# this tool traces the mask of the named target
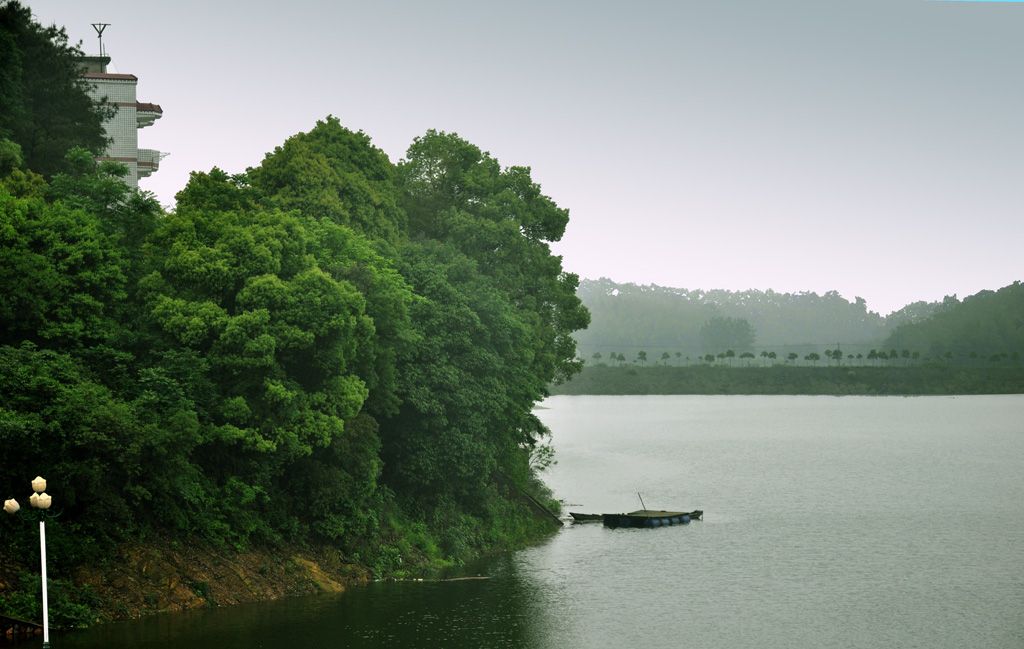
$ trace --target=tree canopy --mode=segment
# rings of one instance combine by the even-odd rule
[[[89,83],[80,74],[80,58],[83,54],[79,47],[69,44],[66,30],[55,26],[43,27],[33,20],[30,9],[16,0],[0,0],[0,142],[6,139],[19,145],[23,166],[47,178],[68,169],[65,159],[66,152],[77,145],[98,154],[106,148],[107,141],[102,124],[114,108],[95,105],[87,93]]]
[[[151,195],[127,188],[123,164],[95,161],[92,153],[103,148],[102,110],[91,104],[64,29],[40,27],[16,0],[0,0],[0,300],[0,464],[6,482],[40,473],[50,476],[76,532],[78,556],[107,543],[160,529],[236,545],[317,538],[352,554],[378,555],[377,570],[402,557],[382,552],[380,541],[396,520],[431,521],[450,562],[504,532],[515,537],[533,520],[508,492],[536,487],[534,470],[551,462],[549,455],[531,455],[547,432],[531,411],[551,385],[579,371],[573,335],[590,317],[576,295],[578,281],[547,246],[563,235],[569,214],[541,192],[525,167],[502,168],[496,159],[455,135],[431,131],[414,142],[397,166],[364,133],[351,131],[330,116],[284,142],[246,172],[193,171],[170,213],[163,213]]]
[[[126,188],[118,163],[96,163],[86,149],[73,148],[50,181],[11,165],[0,187],[0,366],[0,453],[26,452],[22,459],[5,458],[5,474],[61,472],[68,482],[60,487],[72,516],[103,510],[87,524],[99,540],[160,528],[241,545],[315,536],[352,551],[377,533],[389,506],[419,519],[445,515],[458,522],[463,511],[486,527],[508,515],[502,484],[532,485],[531,451],[547,433],[531,410],[551,384],[578,370],[572,333],[588,320],[576,293],[577,281],[547,248],[564,230],[567,212],[542,195],[525,168],[504,169],[476,147],[454,136],[430,132],[411,146],[408,159],[397,168],[361,133],[351,132],[331,117],[269,153],[262,165],[233,176],[217,168],[192,173],[172,213],[162,214],[152,197]],[[443,172],[478,184],[472,201],[444,192],[412,168],[444,165],[430,156],[438,150],[456,152],[463,161]],[[467,546],[456,534],[443,547],[452,554]],[[114,471],[127,477],[121,485],[101,477]]]
[[[919,322],[902,324],[884,342],[882,346],[922,351],[931,356],[936,357],[947,354],[962,355],[973,352],[985,355],[1024,351],[1024,285],[1017,281],[996,291],[982,291],[959,302],[954,296],[946,299],[941,310],[928,319]]]
[[[329,116],[308,133],[299,133],[267,155],[260,166],[248,171],[254,186],[274,197],[276,205],[284,209],[297,209],[307,216],[320,220],[329,220],[352,229],[374,240],[394,243],[405,230],[405,213],[398,207],[394,183],[394,167],[383,152],[372,145],[369,137],[361,132],[354,132],[342,127],[337,117]]]
[[[726,316],[711,318],[702,325],[699,331],[700,339],[706,350],[719,350],[726,349],[728,354],[734,350],[748,351],[753,349],[756,341],[756,332],[745,319]]]
[[[589,327],[576,335],[580,350],[585,357],[612,347],[634,352],[639,349],[682,350],[685,356],[697,357],[710,350],[701,336],[701,327],[714,318],[745,320],[756,333],[756,344],[766,350],[799,347],[802,353],[838,343],[866,346],[876,345],[901,324],[922,321],[948,306],[942,303],[915,303],[884,317],[868,310],[866,302],[859,297],[850,302],[833,290],[820,295],[813,292],[781,293],[770,290],[705,290],[619,283],[603,279],[581,281],[578,294],[593,318]],[[737,342],[724,345],[738,347]]]
[[[534,374],[541,383],[564,380],[580,369],[571,332],[587,327],[589,314],[575,294],[580,278],[562,270],[560,258],[552,255],[548,243],[560,240],[568,221],[568,210],[559,207],[531,180],[529,167],[502,168],[495,158],[454,134],[430,131],[413,142],[397,172],[409,221],[410,235],[449,243],[475,262],[480,272],[492,278],[531,329]]]

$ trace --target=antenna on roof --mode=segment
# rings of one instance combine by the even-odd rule
[[[102,42],[102,34],[105,28],[106,27],[111,25],[109,24],[94,23],[92,25],[98,35],[99,43],[99,53],[101,57],[105,55]]]

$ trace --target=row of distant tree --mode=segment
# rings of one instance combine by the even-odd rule
[[[682,367],[658,365],[654,367],[590,365],[571,381],[553,388],[554,394],[569,395],[885,395],[940,395],[1019,394],[1024,392],[1024,363],[985,363],[955,371],[936,363],[905,366],[901,362],[891,366],[859,366],[852,370],[845,359],[842,366],[820,364],[816,367],[781,363],[772,369],[752,368],[710,368],[705,365]]]
[[[973,365],[986,362],[997,363],[1020,363],[1021,352],[1002,352],[986,355],[973,352],[954,354],[951,350],[935,358],[904,348],[901,352],[894,348],[889,351],[872,349],[867,353],[846,354],[840,349],[827,349],[821,354],[812,351],[803,356],[796,352],[790,352],[781,357],[777,352],[764,350],[760,352],[760,361],[755,353],[748,351],[737,354],[732,348],[718,354],[708,353],[691,357],[678,350],[673,354],[667,351],[661,353],[660,357],[650,358],[647,351],[641,350],[630,360],[624,353],[612,352],[606,357],[599,351],[591,355],[590,364],[594,365],[614,363],[620,366],[628,364],[646,366],[650,360],[651,364],[686,366],[697,364],[734,366],[738,360],[739,366],[748,367],[758,365],[765,367],[774,367],[778,362],[795,365],[802,363],[817,366],[824,356],[826,366],[836,365],[871,366],[905,366],[926,363],[966,364]]]
[[[880,361],[893,362],[892,350],[900,350],[895,357],[906,362],[942,359],[947,362],[972,362],[979,358],[992,359],[1024,350],[1024,288],[1018,281],[997,291],[984,291],[960,301],[953,295],[937,303],[915,303],[885,317],[869,311],[861,298],[852,303],[832,291],[820,297],[813,293],[781,294],[770,291],[698,291],[615,283],[605,279],[580,283],[579,295],[592,314],[591,327],[577,334],[581,356],[592,360],[595,354],[615,353],[609,362],[619,362],[619,352],[637,358],[639,351],[674,354],[699,361],[712,351],[716,358],[730,349],[736,354],[772,352],[788,361],[819,362],[828,349],[841,353],[838,362],[861,361]]]

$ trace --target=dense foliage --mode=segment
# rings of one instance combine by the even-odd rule
[[[700,327],[699,334],[703,349],[711,351],[731,350],[750,351],[754,349],[756,338],[756,332],[746,319],[727,317],[715,317],[708,320]]]
[[[289,139],[244,174],[230,175],[216,168],[192,173],[171,214],[162,213],[153,196],[128,189],[123,164],[93,161],[105,144],[99,112],[87,95],[64,30],[40,27],[17,1],[0,0],[0,306],[0,476],[8,496],[21,496],[30,477],[45,474],[61,515],[49,536],[56,577],[123,540],[151,535],[194,536],[225,546],[314,542],[330,544],[377,575],[399,572],[417,561],[458,562],[483,549],[523,542],[539,524],[522,492],[544,495],[535,471],[551,461],[543,427],[530,410],[556,384],[580,370],[572,332],[587,325],[588,314],[576,295],[578,281],[547,248],[563,234],[569,213],[542,194],[526,167],[503,168],[487,153],[454,135],[429,131],[396,166],[361,132],[351,132],[332,117]],[[31,529],[5,517],[4,558],[32,565]],[[30,612],[16,596],[3,596],[0,609]]]
[[[773,351],[778,355],[795,351],[800,357],[837,347],[867,353],[871,347],[876,347],[900,324],[919,322],[957,303],[955,298],[948,298],[942,303],[914,303],[884,317],[867,309],[866,302],[859,297],[852,303],[833,291],[820,295],[812,292],[790,293],[752,290],[737,292],[722,290],[698,290],[616,283],[607,279],[581,281],[579,296],[592,315],[590,327],[577,335],[581,356],[590,363],[598,353],[601,358],[614,361],[609,354],[624,355],[623,361],[633,361],[641,351],[656,358],[666,354],[696,361],[707,354]]]
[[[67,169],[64,156],[70,148],[78,146],[101,153],[107,144],[101,122],[112,108],[95,105],[86,93],[87,82],[79,74],[79,58],[83,55],[79,47],[69,44],[65,29],[54,26],[44,27],[33,21],[30,8],[22,5],[16,0],[0,0],[0,172],[6,173],[12,165],[3,161],[5,148],[9,151],[19,151],[26,167],[48,178]],[[12,142],[18,149],[10,148]]]
[[[811,294],[797,298],[770,293],[693,292],[627,285],[620,291],[605,280],[599,283],[584,282],[581,293],[594,310],[594,326],[580,337],[596,350],[588,358],[588,367],[570,383],[554,389],[557,394],[857,394],[874,395],[1024,393],[1024,287],[1018,282],[997,291],[983,291],[960,302],[952,295],[939,304],[914,303],[884,319],[886,328],[900,322],[885,340],[870,342],[783,342],[773,330],[784,323],[783,316],[793,317],[793,331],[803,331],[816,321],[822,332],[856,334],[858,323],[871,323],[863,317],[861,302],[853,306],[830,292],[823,299]],[[673,313],[707,318],[698,330],[702,354],[678,341],[672,346],[670,336],[687,334],[672,330],[668,316]],[[631,313],[640,330],[669,345],[630,344],[624,322]],[[768,327],[767,341],[742,317],[711,315],[720,309],[743,314]],[[591,342],[600,332],[624,344],[602,345]],[[589,293],[601,285],[603,298]],[[648,323],[659,323],[663,328],[643,328]]]
[[[995,291],[983,291],[960,302],[949,300],[948,307],[927,320],[898,327],[883,344],[883,348],[913,349],[934,357],[969,358],[1000,356],[1004,354],[1024,353],[1024,286],[1019,281]]]
[[[115,163],[96,164],[87,150],[71,149],[62,172],[47,181],[17,159],[0,182],[0,460],[5,488],[20,497],[19,484],[41,473],[64,511],[66,552],[77,561],[109,543],[158,531],[195,535],[235,546],[319,538],[384,571],[402,564],[401,531],[432,529],[435,538],[405,552],[439,552],[442,559],[458,560],[486,546],[523,538],[530,514],[511,494],[535,488],[530,457],[547,432],[530,411],[553,384],[579,371],[572,331],[586,325],[589,316],[576,296],[577,277],[565,273],[547,245],[561,236],[569,215],[541,193],[525,168],[508,168],[454,134],[430,132],[411,146],[406,160],[394,166],[364,133],[353,133],[331,117],[270,152],[260,166],[234,176],[217,169],[192,174],[172,213],[162,214],[151,196],[131,191],[119,179],[125,168]]]

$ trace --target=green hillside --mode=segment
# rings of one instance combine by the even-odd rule
[[[918,350],[930,356],[962,359],[989,358],[1024,353],[1024,286],[1018,281],[996,291],[983,291],[949,307],[921,322],[903,324],[893,331],[883,344],[883,348],[893,348]]]
[[[46,121],[31,92],[47,84],[71,104],[82,106],[82,85],[57,81],[77,78],[76,56],[61,30],[40,28],[19,2],[0,1],[4,72],[0,77],[0,475],[6,494],[23,496],[32,477],[43,475],[61,517],[52,522],[53,578],[67,581],[76,567],[116,556],[118,544],[154,538],[228,549],[324,546],[337,561],[377,577],[406,574],[420,566],[457,565],[494,548],[514,546],[550,529],[522,494],[549,501],[536,472],[544,467],[546,430],[531,411],[554,384],[580,369],[572,332],[587,326],[588,314],[575,293],[579,279],[565,272],[547,244],[563,237],[569,213],[543,194],[526,167],[508,167],[455,134],[431,131],[413,141],[400,164],[395,164],[361,132],[350,131],[331,116],[277,146],[257,167],[232,175],[217,168],[194,171],[168,214],[149,193],[135,191],[121,181],[128,170],[116,161],[97,163],[88,145],[102,114],[84,121],[79,136],[65,138],[59,164],[37,155],[23,120]],[[31,527],[6,518],[0,565],[38,566],[38,547]],[[15,583],[2,574],[0,612],[16,614],[34,598],[8,595]],[[56,609],[56,624],[72,624],[90,618],[88,603]]]
[[[752,290],[737,292],[718,290],[707,291],[617,283],[603,279],[581,281],[578,295],[593,317],[589,329],[576,333],[580,355],[588,364],[655,364],[685,366],[700,364],[708,354],[719,358],[731,351],[737,358],[745,352],[763,360],[767,355],[791,365],[817,365],[830,352],[841,352],[844,358],[862,361],[905,357],[918,364],[942,356],[944,361],[971,364],[977,359],[1024,352],[1024,300],[1019,282],[996,291],[985,291],[960,301],[952,295],[937,303],[916,302],[884,317],[868,310],[860,297],[851,302],[832,291],[820,296],[812,292],[794,294]]]
[[[753,341],[745,346],[733,348],[735,352],[752,351],[798,352],[801,357],[810,352],[838,346],[848,351],[865,353],[882,342],[899,324],[920,321],[945,307],[944,303],[915,303],[885,317],[868,310],[865,300],[858,298],[852,303],[833,291],[820,295],[812,292],[790,293],[752,290],[737,292],[722,290],[692,290],[649,285],[619,284],[607,279],[581,281],[578,295],[592,315],[591,327],[576,334],[581,356],[590,361],[596,353],[607,359],[610,353],[623,354],[631,361],[641,349],[658,358],[664,353],[693,360],[709,352],[716,354],[729,348],[723,342],[703,334],[709,322],[731,319],[745,321],[753,331]]]

